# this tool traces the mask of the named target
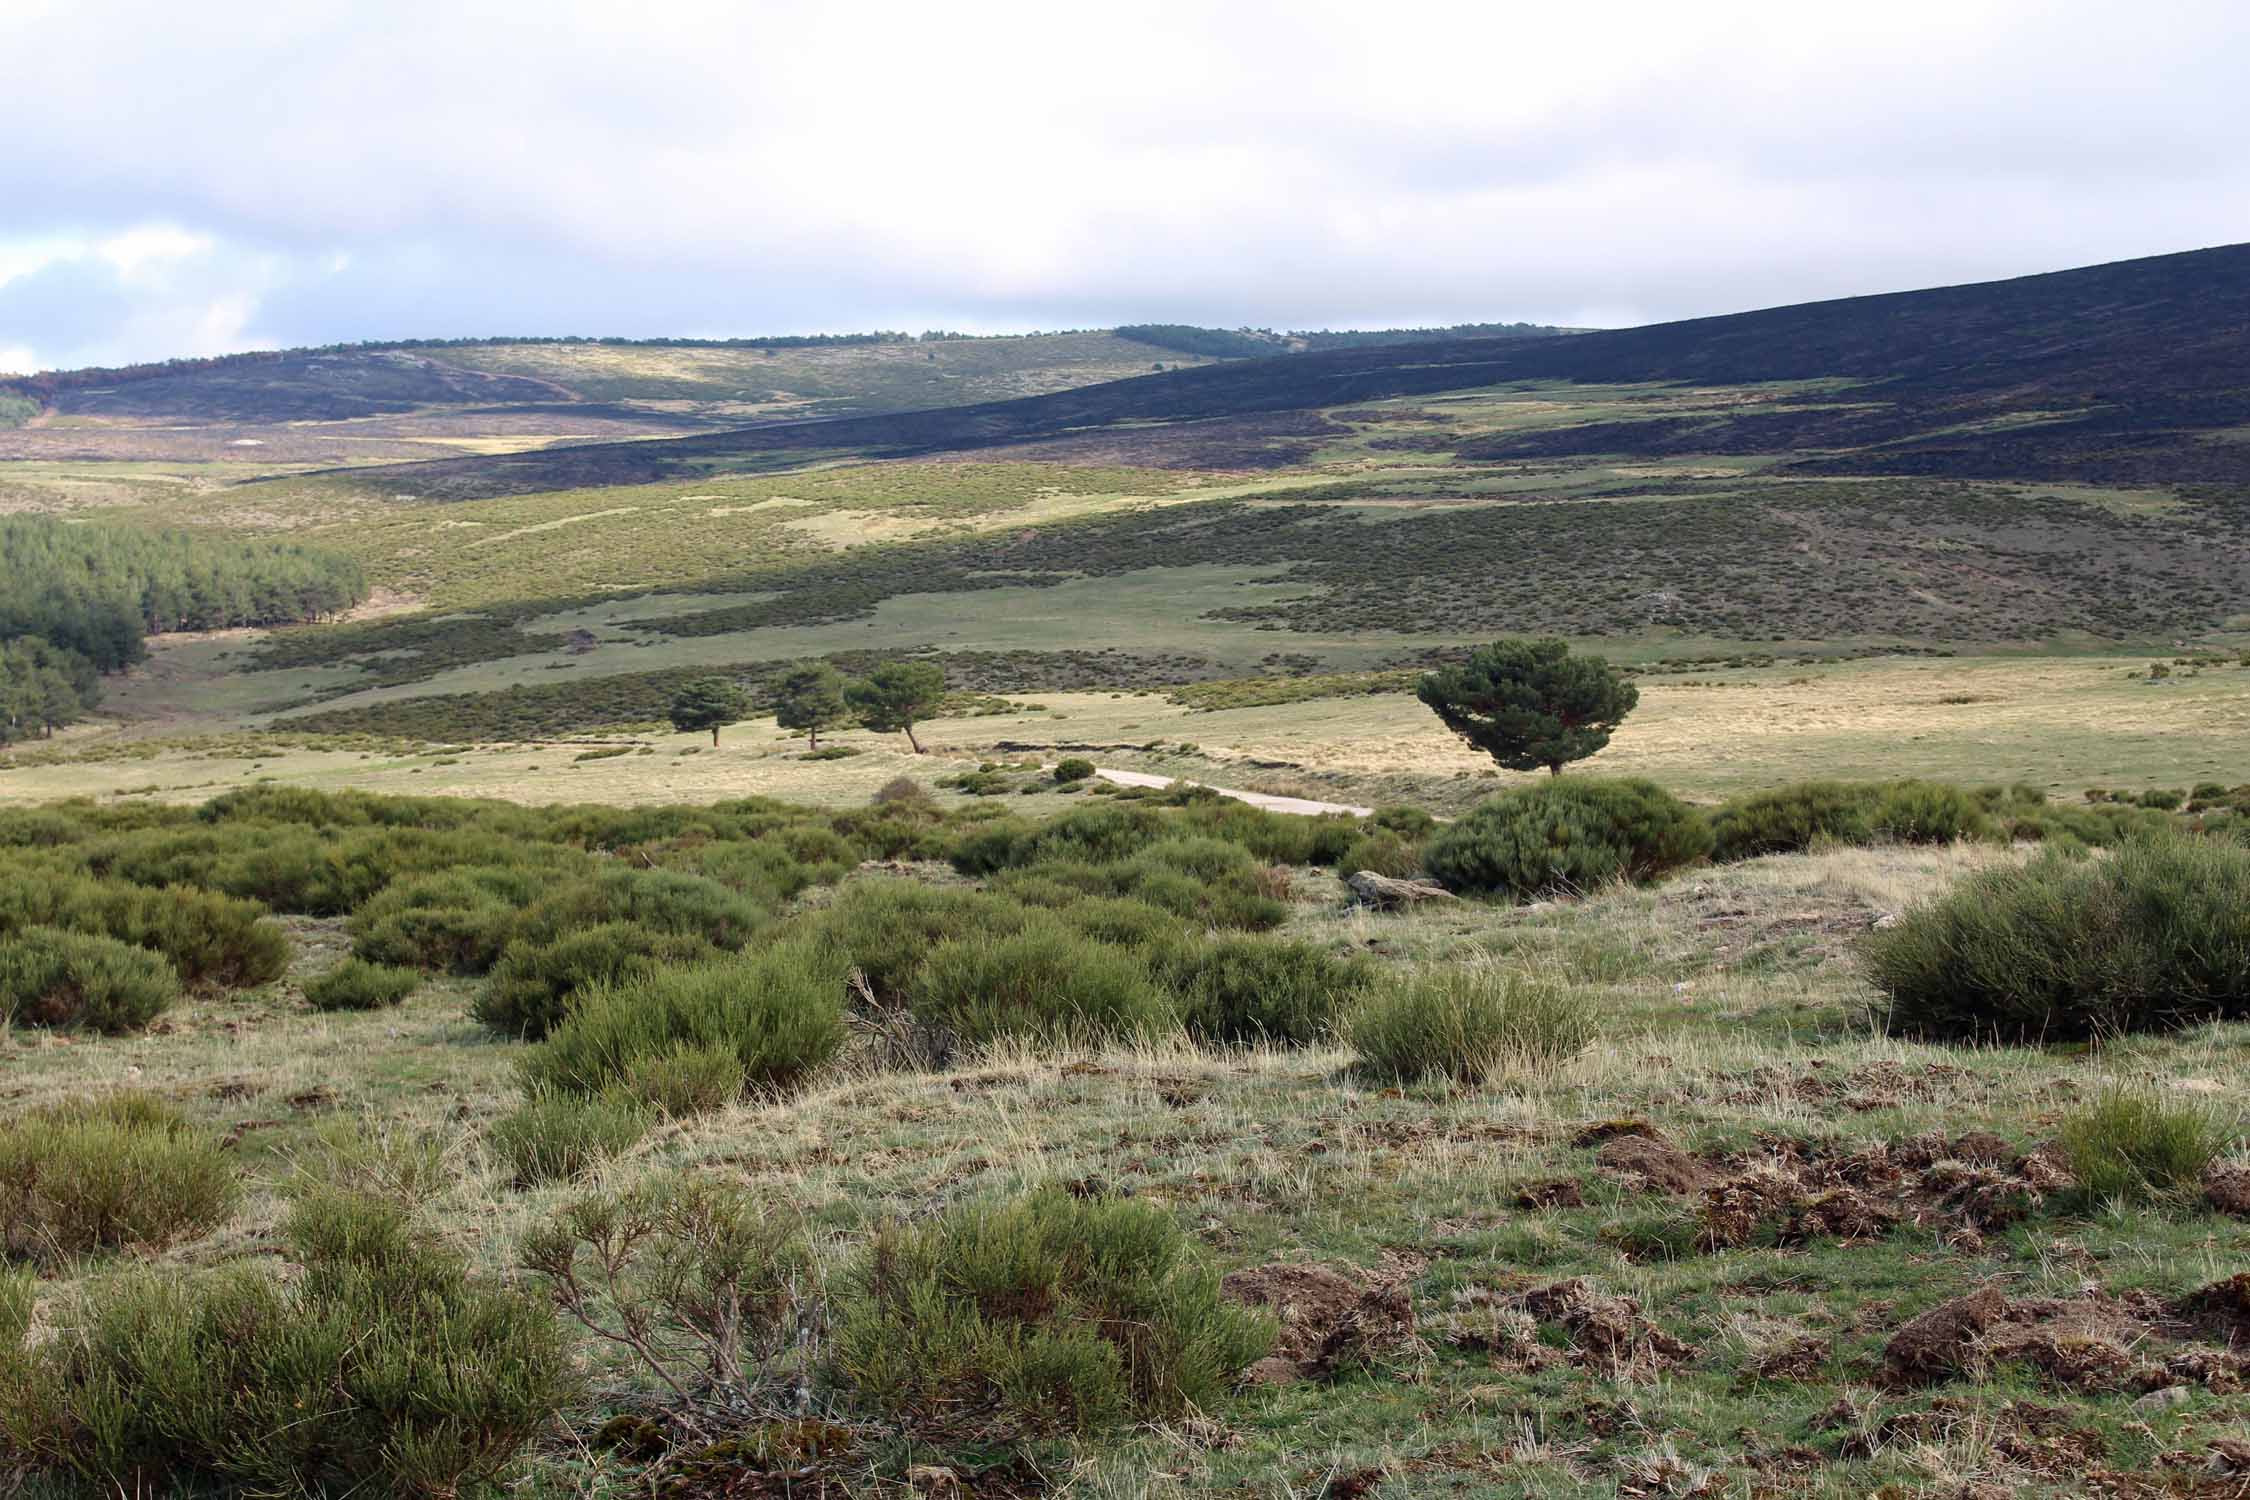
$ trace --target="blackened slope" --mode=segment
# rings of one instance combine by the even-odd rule
[[[1122,424],[1252,416],[1528,380],[1616,383],[1676,381],[1713,385],[1834,378],[1871,382],[1852,399],[1882,403],[1873,413],[1830,427],[1791,421],[1786,445],[1724,422],[1688,431],[1637,424],[1534,434],[1484,450],[1492,458],[1533,452],[1652,451],[1892,444],[1925,436],[1933,429],[2027,411],[2057,412],[2059,419],[1997,439],[1952,438],[1946,448],[1970,468],[1928,467],[1929,472],[1975,472],[1974,463],[2040,463],[2042,452],[2097,454],[2111,447],[2140,450],[2143,465],[2179,462],[2196,432],[2250,422],[2250,244],[1952,288],[1861,297],[1549,340],[1470,340],[1328,351],[1199,367],[1004,402],[940,410],[761,427],[665,441],[588,445],[558,452],[458,459],[359,471],[391,487],[443,499],[648,481],[692,472],[711,459],[783,464],[808,453],[855,453],[876,457],[989,446]],[[1912,462],[1912,455],[1881,454],[1868,464]],[[2237,450],[2250,463],[2250,444],[2204,445]]]

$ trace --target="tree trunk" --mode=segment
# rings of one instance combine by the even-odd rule
[[[808,730],[810,751],[817,753],[819,747],[818,742],[818,726],[813,726]]]
[[[909,740],[912,752],[918,755],[924,753],[914,733],[912,724],[904,725],[904,730]]]
[[[713,748],[719,747],[720,741],[720,726],[713,726],[711,731]]]
[[[1552,776],[1559,776],[1562,774],[1563,762],[1550,762],[1548,768]]]

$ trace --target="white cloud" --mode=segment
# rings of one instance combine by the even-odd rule
[[[279,341],[476,332],[771,332],[884,325],[1018,327],[1142,318],[1255,323],[1678,316],[1819,296],[2037,270],[2239,239],[2250,216],[2250,9],[2233,0],[1896,0],[1882,7],[1805,6],[1790,0],[1616,0],[1601,8],[1355,0],[1159,0],[1106,9],[999,0],[956,6],[683,0],[657,7],[404,0],[283,7],[243,0],[184,10],[146,0],[32,8],[0,5],[0,53],[41,58],[0,97],[0,197],[25,235],[96,245],[142,314],[71,334],[72,349],[189,336]],[[225,298],[251,299],[239,318],[205,316]],[[0,244],[0,300],[14,263]]]
[[[175,262],[210,254],[218,242],[209,234],[193,233],[170,224],[145,224],[101,240],[93,246],[94,253],[115,269],[120,278],[128,282],[159,275],[173,268]]]

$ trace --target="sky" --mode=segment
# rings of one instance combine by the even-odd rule
[[[1502,320],[1614,326],[1858,293],[1981,280],[2250,239],[2250,5],[2240,0],[1889,0],[1877,7],[1755,0],[1431,3],[1427,0],[1137,0],[1131,4],[748,0],[348,0],[0,0],[0,372],[342,341],[497,334],[740,336],[888,328],[1005,332],[1153,321],[1287,328],[1395,326]]]

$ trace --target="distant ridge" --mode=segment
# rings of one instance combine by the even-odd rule
[[[1585,453],[1832,451],[1794,462],[1805,471],[2080,479],[2097,482],[2250,482],[2250,443],[2214,439],[2250,423],[2250,245],[2235,245],[1963,286],[1863,296],[1561,338],[1496,341],[1471,339],[1336,350],[1208,365],[1013,400],[907,413],[771,425],[679,438],[392,466],[356,472],[395,489],[450,499],[661,479],[716,457],[783,464],[809,452],[891,456],[989,447],[1130,424],[1242,419],[1517,382],[1752,384],[1827,380],[1855,382],[1850,394],[1784,392],[1742,417],[1599,424],[1484,440],[1473,456],[1499,458]]]

